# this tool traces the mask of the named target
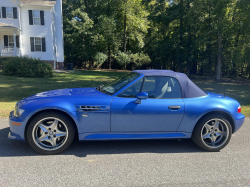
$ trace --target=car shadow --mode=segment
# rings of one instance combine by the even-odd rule
[[[199,148],[189,139],[184,139],[180,141],[176,140],[137,140],[115,141],[88,141],[80,142],[75,140],[71,146],[64,152],[60,155],[74,155],[78,157],[86,157],[87,155],[122,154],[150,153],[168,154],[169,153],[186,153],[205,152]],[[41,156],[37,153],[25,142],[13,140],[9,140],[7,136],[9,132],[9,128],[5,128],[0,130],[0,157],[11,157],[34,156]]]

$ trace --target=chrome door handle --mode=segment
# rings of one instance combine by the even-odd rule
[[[168,108],[172,110],[178,110],[182,108],[179,106],[169,106]]]

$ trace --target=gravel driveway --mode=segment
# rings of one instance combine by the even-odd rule
[[[250,118],[247,118],[242,128],[233,136],[229,145],[220,152],[214,153],[205,152],[200,149],[189,140],[181,140],[183,141],[171,140],[137,141],[121,141],[75,142],[73,146],[61,155],[51,156],[43,156],[36,154],[26,143],[7,139],[9,130],[8,123],[8,119],[0,119],[0,186],[99,186],[202,186],[250,186]]]

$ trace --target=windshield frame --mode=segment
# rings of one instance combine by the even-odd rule
[[[115,92],[111,94],[109,94],[105,91],[101,89],[100,92],[107,95],[112,96],[116,96],[117,95],[125,89],[131,85],[136,82],[143,77],[144,77],[144,75],[140,73],[136,72],[130,72],[132,73],[139,74],[139,76],[137,78],[125,85],[121,88]],[[114,82],[113,80],[112,82],[108,83],[107,84],[107,85],[112,83],[113,82]]]

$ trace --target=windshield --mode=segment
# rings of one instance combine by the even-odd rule
[[[106,94],[111,95],[113,94],[128,84],[136,79],[141,75],[137,73],[126,73],[125,75],[118,79],[102,87],[101,87],[100,91],[101,91]]]

